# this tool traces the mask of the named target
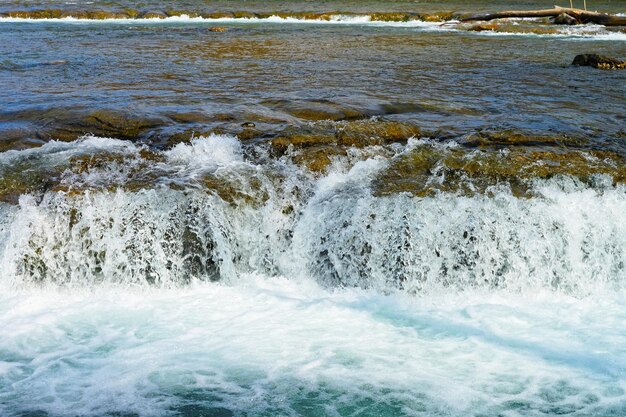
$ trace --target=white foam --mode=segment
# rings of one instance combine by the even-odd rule
[[[39,158],[45,155],[47,160],[54,159],[58,160],[67,159],[71,156],[78,155],[85,153],[94,153],[102,151],[129,153],[137,152],[140,148],[130,142],[111,138],[96,137],[87,135],[77,140],[70,142],[58,141],[54,140],[46,143],[40,147],[23,150],[9,150],[4,152],[0,152],[0,164],[7,164],[15,163],[18,159]]]
[[[469,32],[459,25],[459,21],[454,20],[443,22],[428,22],[420,20],[398,21],[373,21],[369,15],[348,15],[336,14],[327,19],[310,19],[291,17],[272,16],[265,18],[214,18],[192,17],[187,15],[173,16],[162,18],[129,18],[87,19],[70,17],[37,19],[10,17],[0,17],[0,23],[27,23],[92,24],[98,25],[107,24],[133,25],[176,24],[231,24],[235,25],[260,24],[328,25],[345,25],[375,27],[411,28],[422,31],[455,32],[469,34],[475,36],[508,36],[549,38],[553,37],[568,38],[579,40],[626,41],[626,33],[607,31],[604,27],[596,25],[582,25],[570,27],[561,27],[558,33],[546,34],[512,32],[500,31],[489,31]],[[513,19],[517,20],[530,20],[528,19]]]
[[[187,15],[173,16],[162,18],[121,18],[99,19],[88,19],[71,17],[38,19],[13,17],[1,17],[0,22],[9,23],[35,23],[98,24],[151,24],[160,23],[164,24],[181,23],[205,23],[214,24],[218,23],[249,24],[269,23],[278,24],[345,25],[387,26],[398,27],[439,27],[442,22],[427,22],[419,20],[402,21],[372,21],[369,15],[348,15],[336,14],[327,19],[311,19],[292,17],[283,17],[275,15],[264,18],[215,18],[191,17]]]
[[[113,413],[135,413],[142,417],[172,414],[195,405],[195,413],[217,414],[216,408],[254,415],[294,415],[313,414],[345,416],[366,412],[377,416],[448,415],[517,415],[521,406],[528,416],[572,412],[576,415],[603,415],[623,411],[626,383],[621,376],[626,368],[626,356],[622,350],[626,340],[621,324],[626,317],[624,293],[605,294],[601,298],[575,299],[550,293],[524,297],[476,293],[431,295],[427,297],[386,296],[363,290],[327,291],[310,283],[247,274],[236,287],[208,284],[173,290],[143,291],[100,288],[96,291],[32,290],[0,294],[0,351],[4,357],[0,371],[0,411],[2,415],[38,410],[55,415],[75,414],[97,416]]]
[[[583,41],[587,40],[602,41],[626,41],[626,33],[620,32],[614,32],[606,30],[603,26],[593,25],[580,25],[578,26],[573,26],[559,27],[558,32],[554,33],[531,33],[509,32],[504,30],[492,31],[490,30],[474,32],[467,32],[477,36],[488,36],[525,37],[548,38],[556,38],[569,39],[575,41]]]
[[[234,136],[210,134],[210,136],[194,138],[190,143],[180,143],[165,153],[168,162],[174,165],[184,165],[189,168],[197,170],[213,170],[230,165],[243,162],[243,157],[241,144]]]

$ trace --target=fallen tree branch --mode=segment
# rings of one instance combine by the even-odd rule
[[[557,17],[561,15],[567,15],[575,19],[579,23],[583,24],[588,23],[594,23],[606,26],[626,26],[626,16],[621,16],[611,15],[603,13],[591,12],[579,9],[569,8],[563,8],[556,6],[552,9],[517,11],[505,11],[487,14],[473,16],[461,19],[462,22],[477,21],[486,21],[504,18],[522,18]]]

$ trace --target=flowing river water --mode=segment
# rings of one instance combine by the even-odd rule
[[[0,415],[20,417],[87,416],[105,417],[186,416],[624,416],[626,405],[626,73],[569,66],[576,54],[592,52],[626,59],[626,27],[562,26],[522,19],[484,23],[459,23],[466,14],[511,8],[510,2],[306,1],[231,2],[190,0],[166,3],[151,1],[1,2],[0,11]],[[625,14],[622,1],[587,2],[595,9]],[[515,2],[514,9],[552,7],[537,1]]]

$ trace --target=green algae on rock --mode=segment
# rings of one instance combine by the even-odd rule
[[[304,148],[313,146],[335,144],[339,146],[360,148],[365,146],[382,145],[392,143],[405,143],[408,139],[421,136],[421,129],[417,126],[404,122],[374,119],[370,120],[343,121],[339,122],[318,122],[296,127],[290,127],[286,129],[271,140],[272,147],[279,151],[285,151],[289,146]]]
[[[91,112],[84,112],[64,111],[62,108],[43,112],[38,116],[43,124],[37,136],[43,139],[48,139],[68,141],[76,139],[86,134],[132,140],[136,140],[156,128],[166,124],[167,120],[160,116],[141,115],[130,112],[105,109],[96,110]]]
[[[334,158],[346,156],[351,149],[360,149],[397,143],[402,144],[412,138],[419,137],[422,133],[420,128],[412,124],[403,122],[373,119],[371,120],[361,120],[334,122],[316,122],[303,126],[289,127],[280,133],[270,141],[271,148],[278,155],[288,154],[296,164],[302,166],[315,173],[324,173]],[[361,158],[366,159],[366,152]]]
[[[417,196],[431,196],[441,192],[449,192],[467,195],[490,193],[490,187],[501,185],[510,187],[512,193],[519,197],[531,197],[533,193],[533,181],[561,176],[567,176],[588,184],[592,183],[596,177],[601,175],[609,177],[615,185],[626,183],[626,158],[622,155],[609,151],[574,149],[550,146],[535,147],[524,145],[501,147],[496,146],[482,147],[470,152],[458,145],[446,145],[439,143],[425,142],[415,146],[405,153],[391,160],[389,164],[374,181],[374,194],[379,195],[388,195],[400,192],[407,192]],[[532,139],[527,139],[528,144],[536,141]]]

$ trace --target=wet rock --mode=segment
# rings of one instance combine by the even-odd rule
[[[149,19],[164,19],[168,16],[163,12],[159,11],[150,11],[143,13],[140,18]]]
[[[511,24],[513,23],[480,23],[467,27],[467,30],[476,32],[491,31],[501,33],[511,33],[543,35],[548,35],[559,34],[561,29],[557,26],[547,24],[543,25]]]
[[[207,192],[212,193],[218,196],[227,203],[234,206],[243,205],[258,207],[267,202],[269,195],[263,186],[263,182],[252,173],[248,176],[240,175],[236,177],[231,177],[208,174],[202,178],[201,184]]]
[[[167,139],[162,144],[166,148],[170,148],[180,143],[189,143],[192,139],[200,137],[206,137],[212,134],[223,134],[227,133],[225,130],[218,127],[213,128],[205,128],[187,129],[183,131],[169,134],[165,135]]]
[[[536,35],[551,35],[560,34],[561,30],[558,26],[546,24],[547,25],[518,25],[510,24],[508,25],[503,25],[498,31],[505,33],[535,34]]]
[[[469,152],[461,148],[449,148],[436,144],[424,144],[394,159],[385,170],[381,172],[374,182],[374,190],[377,195],[387,195],[400,192],[407,192],[417,196],[430,196],[442,192],[452,192],[464,195],[489,194],[492,186],[503,185],[509,186],[513,194],[519,197],[532,197],[532,182],[537,179],[546,179],[556,176],[569,176],[589,185],[597,175],[607,175],[616,183],[626,183],[626,159],[617,153],[606,151],[580,150],[567,150],[559,147],[537,148],[522,146],[508,149],[504,152],[494,149]]]
[[[177,123],[207,123],[215,121],[214,115],[205,113],[200,111],[190,111],[186,112],[169,112],[165,115],[172,120]]]
[[[409,123],[394,121],[377,120],[369,120],[346,122],[341,122],[336,125],[337,130],[336,135],[338,144],[346,146],[361,147],[365,146],[380,145],[399,142],[406,142],[408,139],[421,136],[421,130],[419,127]]]
[[[201,17],[205,18],[206,19],[215,19],[232,18],[234,17],[232,12],[212,12],[210,13],[201,13]]]
[[[39,146],[44,142],[34,139],[34,133],[36,130],[36,126],[28,122],[15,121],[11,122],[4,122],[0,121],[0,152],[4,152],[10,150],[21,150]]]
[[[134,19],[139,17],[141,13],[138,10],[130,8],[126,8],[125,10],[124,8],[124,12],[129,18]]]
[[[332,102],[327,100],[303,100],[299,101],[279,100],[262,102],[263,104],[273,109],[282,111],[290,115],[303,120],[311,121],[332,120],[332,121],[362,119],[372,115],[369,111],[356,109],[351,106]]]
[[[478,32],[489,31],[495,31],[499,29],[500,29],[500,25],[493,23],[485,23],[481,24],[478,24],[474,25],[467,29],[470,31]]]
[[[594,68],[608,70],[626,69],[626,62],[617,59],[596,54],[580,54],[575,57],[571,65],[582,66],[590,66]]]
[[[252,122],[245,122],[241,124],[242,127],[249,128],[254,128],[255,126],[256,125]]]
[[[283,133],[271,141],[271,146],[283,154],[290,146],[302,148],[335,143],[336,141],[334,134],[314,133],[301,133],[283,132]]]
[[[251,12],[245,11],[235,11],[237,12],[233,12],[232,15],[234,18],[243,19],[250,19],[255,18],[258,16],[256,14]]]
[[[455,17],[454,13],[450,12],[439,12],[435,13],[422,15],[421,14],[420,19],[427,22],[443,22],[451,20],[455,18]]]
[[[17,204],[20,196],[26,194],[40,194],[50,189],[58,180],[60,176],[67,167],[61,164],[57,165],[44,164],[40,159],[36,158],[28,158],[18,159],[12,162],[10,166],[4,165],[0,166],[0,202],[13,204]]]
[[[199,14],[198,13],[193,11],[187,10],[167,10],[166,14],[170,17],[189,16],[187,17],[194,18],[199,16]]]
[[[263,132],[260,131],[252,128],[245,128],[237,134],[237,137],[241,140],[245,141],[249,140],[263,136]]]
[[[267,12],[257,13],[255,17],[262,19],[266,19],[273,16],[279,17],[285,19],[289,18],[293,19],[306,20],[322,20],[329,21],[335,16],[339,14],[346,15],[351,15],[351,13],[327,12],[287,12],[275,11],[273,12]]]
[[[409,138],[418,136],[422,133],[417,126],[402,122],[373,119],[369,120],[334,122],[321,122],[313,123],[307,126],[289,127],[270,141],[271,148],[276,156],[287,155],[296,164],[316,173],[324,172],[335,158],[350,155],[358,160],[380,155],[387,154],[390,148],[386,145],[398,142],[406,142]]]
[[[506,130],[504,131],[485,131],[477,133],[473,133],[465,136],[459,140],[459,143],[469,147],[492,148],[500,149],[515,146],[555,146],[584,147],[588,142],[587,138],[577,137],[559,134],[555,135],[538,135],[530,134],[513,130]]]
[[[553,23],[555,24],[562,25],[574,25],[578,24],[578,22],[575,18],[570,15],[565,13],[561,13],[553,19]]]
[[[115,19],[124,19],[130,17],[126,13],[110,11],[97,10],[95,11],[90,11],[86,13],[88,19],[96,20]]]
[[[290,146],[298,148],[304,148],[313,146],[334,144],[339,146],[361,148],[369,146],[382,145],[398,142],[406,142],[409,138],[421,136],[420,128],[409,123],[374,119],[370,120],[344,121],[338,122],[318,122],[307,126],[291,127],[287,128],[271,141],[271,146],[282,153]]]
[[[308,148],[295,153],[292,160],[298,165],[306,167],[309,170],[316,173],[321,173],[325,171],[332,162],[332,157],[342,156],[346,156],[346,151],[340,147],[332,146],[315,146],[317,147]]]
[[[90,19],[94,20],[115,19],[119,19],[133,17],[137,17],[133,13],[133,9],[125,9],[124,11],[104,10],[72,10],[50,9],[43,10],[13,11],[6,14],[11,17],[34,19],[55,19],[71,17],[78,19]]]
[[[123,139],[135,140],[145,136],[152,130],[167,123],[166,119],[156,116],[140,115],[122,111],[103,109],[84,114],[80,113],[67,112],[61,109],[57,109],[47,112],[42,112],[34,116],[40,119],[44,124],[38,133],[39,138],[47,140],[73,140],[86,134]]]
[[[412,14],[404,13],[372,13],[368,15],[372,21],[395,22],[405,22],[410,20],[414,20],[417,16]]]
[[[228,29],[224,27],[211,27],[207,29],[211,32],[220,33],[226,32]]]
[[[63,10],[57,9],[48,9],[44,10],[17,11],[7,12],[8,16],[16,18],[35,19],[57,19],[66,16]]]

